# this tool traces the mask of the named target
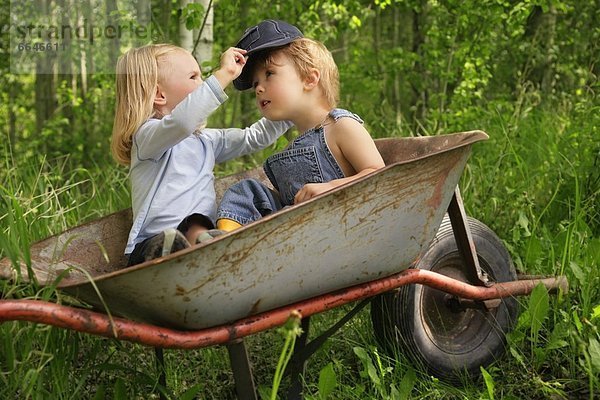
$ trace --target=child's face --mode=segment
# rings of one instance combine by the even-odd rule
[[[160,70],[160,75],[164,77],[158,84],[159,90],[159,94],[162,94],[164,103],[163,114],[170,114],[175,107],[190,93],[196,89],[203,81],[201,77],[201,72],[198,64],[190,53],[183,51],[177,51],[168,55],[166,60],[159,65]]]
[[[300,98],[303,92],[303,82],[294,65],[287,55],[281,52],[277,52],[271,55],[273,61],[268,65],[258,65],[253,72],[253,85],[256,97],[256,104],[262,115],[271,120],[293,120],[295,117],[294,113],[301,109]]]

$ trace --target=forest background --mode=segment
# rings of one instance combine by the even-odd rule
[[[12,253],[26,259],[29,243],[130,205],[127,171],[110,158],[109,144],[114,112],[114,63],[128,47],[153,41],[175,43],[194,51],[206,78],[217,65],[220,53],[237,42],[245,28],[267,18],[284,19],[327,45],[339,65],[341,80],[341,106],[360,114],[373,137],[432,135],[476,129],[487,131],[491,140],[477,145],[460,184],[469,214],[486,223],[504,240],[518,269],[530,273],[567,275],[572,283],[568,296],[522,299],[523,313],[509,341],[507,357],[481,373],[483,380],[457,388],[415,371],[406,359],[387,359],[377,352],[367,315],[363,315],[310,363],[305,392],[312,398],[424,398],[597,398],[600,388],[600,303],[598,262],[600,258],[600,104],[598,100],[600,65],[600,5],[598,1],[518,0],[357,0],[343,1],[139,0],[135,3],[116,0],[41,0],[30,2],[1,0],[0,115],[0,193],[0,258]],[[7,323],[0,325],[0,398],[147,398],[149,392],[161,391],[173,398],[227,398],[233,396],[226,358],[221,348],[167,354],[169,389],[160,388],[152,371],[152,354],[142,347],[31,324]],[[259,117],[252,94],[228,89],[229,100],[209,119],[209,126],[245,126]],[[39,26],[82,26],[84,22],[126,28],[117,40],[106,33],[81,38],[45,37]],[[278,353],[276,332],[252,340],[256,351],[273,356],[254,360],[261,387],[269,386]],[[48,298],[61,302],[61,294],[25,283],[0,282],[2,298]],[[259,165],[267,155],[285,146],[289,134],[268,150],[218,166],[216,173],[222,175]]]

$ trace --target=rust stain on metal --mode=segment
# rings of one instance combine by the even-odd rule
[[[436,181],[432,195],[426,204],[433,210],[439,209],[441,204],[445,193],[446,195],[445,186],[446,180],[456,164],[459,162],[463,155],[459,153],[446,153],[445,159],[439,175],[431,178]]]
[[[259,305],[262,299],[259,298],[252,306],[248,314],[248,315],[252,315],[257,313]]]

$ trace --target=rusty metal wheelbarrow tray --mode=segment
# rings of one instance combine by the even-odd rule
[[[309,355],[374,298],[371,312],[376,338],[387,341],[385,332],[397,333],[397,315],[385,307],[415,300],[414,318],[422,323],[421,331],[434,341],[427,329],[441,329],[445,341],[447,326],[434,320],[421,322],[416,305],[453,316],[462,315],[469,319],[491,321],[508,307],[500,300],[528,294],[540,283],[550,290],[567,290],[566,278],[531,277],[488,280],[490,247],[484,246],[483,256],[474,245],[493,233],[489,229],[472,235],[457,185],[474,143],[488,138],[484,132],[475,131],[430,137],[382,139],[375,141],[387,167],[300,204],[293,206],[211,241],[127,269],[123,250],[131,224],[131,210],[120,211],[33,244],[30,249],[30,266],[5,258],[0,261],[0,279],[33,280],[42,285],[52,285],[93,306],[96,310],[38,300],[0,300],[0,321],[23,320],[154,346],[161,364],[163,348],[188,349],[223,344],[227,345],[239,399],[257,399],[243,337],[285,324],[291,315],[302,316],[302,332],[291,361],[290,398],[300,398],[301,384],[299,377]],[[362,300],[329,329],[307,343],[310,316],[358,300]],[[491,361],[504,340],[464,349],[467,358],[459,362],[450,351],[446,365],[451,367],[448,376],[475,365],[477,372],[480,358],[469,357],[492,351],[483,362]],[[242,178],[254,178],[267,182],[261,168],[216,180],[218,199],[227,187]],[[452,265],[432,263],[432,254],[457,251],[462,261]],[[484,335],[501,333],[510,328],[508,319],[501,324],[478,325]],[[496,271],[515,270],[506,251],[495,267]],[[417,284],[433,289],[425,295],[408,294]],[[455,242],[447,248],[448,220],[442,221],[447,212]],[[503,252],[504,247],[497,236],[492,250]],[[481,315],[463,311],[471,307],[486,310]],[[440,364],[418,356],[416,360],[430,366]],[[479,264],[479,257],[486,263],[487,273]],[[160,383],[166,387],[163,371]],[[477,330],[466,335],[479,336]]]
[[[232,323],[237,320],[345,288],[387,277],[409,268],[431,241],[447,209],[466,163],[473,143],[488,138],[481,130],[441,136],[377,140],[377,145],[386,162],[386,167],[353,183],[267,217],[205,244],[197,245],[174,254],[125,269],[122,251],[131,222],[130,211],[126,210],[76,228],[34,244],[31,250],[32,268],[39,282],[46,285],[58,278],[57,287],[101,309],[107,308],[114,315],[173,329],[196,330]],[[4,276],[13,273],[9,260],[2,260],[0,267]],[[233,181],[218,179],[217,188],[220,193]],[[256,170],[244,175],[265,178]],[[24,265],[20,273],[27,276]]]

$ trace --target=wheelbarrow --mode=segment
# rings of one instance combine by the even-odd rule
[[[131,209],[124,210],[76,227],[31,245],[31,265],[7,259],[0,260],[0,278],[33,280],[42,285],[51,285],[94,307],[90,309],[36,300],[0,300],[0,321],[19,320],[35,322],[155,347],[160,361],[163,348],[189,349],[224,344],[229,351],[238,399],[256,399],[256,391],[243,337],[283,325],[293,315],[301,314],[303,333],[297,342],[289,369],[291,373],[290,398],[301,398],[300,376],[306,360],[322,343],[369,303],[375,336],[384,350],[406,352],[411,359],[437,376],[452,379],[465,373],[476,374],[503,353],[506,335],[518,315],[517,296],[529,294],[537,284],[543,284],[549,291],[568,290],[565,277],[519,277],[501,240],[486,225],[466,215],[457,185],[474,143],[489,138],[482,130],[430,137],[392,138],[375,140],[387,166],[378,171],[298,205],[290,207],[206,243],[199,244],[170,255],[127,268],[123,250],[131,224]],[[357,304],[327,331],[307,343],[310,316],[353,302]],[[216,180],[217,196],[239,179],[251,177],[268,182],[260,167],[256,169]]]

